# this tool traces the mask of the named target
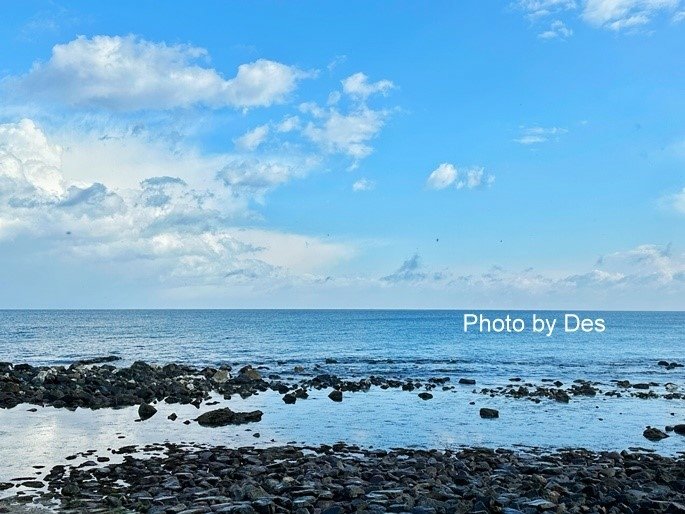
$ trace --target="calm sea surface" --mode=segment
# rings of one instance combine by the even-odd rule
[[[563,312],[537,311],[538,316],[558,319],[556,331],[550,338],[530,330],[532,311],[483,312],[491,319],[508,315],[525,319],[526,329],[521,333],[463,333],[463,311],[295,310],[115,310],[81,311],[0,311],[0,360],[38,364],[67,364],[79,358],[112,354],[122,357],[124,365],[139,360],[158,363],[183,362],[199,365],[225,363],[263,364],[280,370],[323,363],[326,358],[335,358],[338,364],[325,366],[326,370],[350,376],[376,374],[403,377],[423,377],[436,374],[468,374],[488,380],[514,376],[529,378],[581,378],[608,379],[626,376],[633,378],[655,372],[655,361],[662,359],[685,362],[685,312],[593,312],[577,313],[582,317],[605,319],[606,329],[603,333],[563,333]]]

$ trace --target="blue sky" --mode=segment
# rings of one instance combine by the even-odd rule
[[[685,0],[525,0],[486,2],[455,2],[168,2],[162,10],[156,2],[0,2],[0,307],[295,307],[684,309],[685,300]]]

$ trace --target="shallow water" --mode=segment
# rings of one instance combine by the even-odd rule
[[[433,400],[423,401],[414,393],[392,390],[373,389],[366,393],[346,393],[343,402],[336,403],[327,398],[328,391],[311,391],[311,397],[287,406],[278,394],[270,391],[244,399],[223,400],[216,406],[203,406],[157,404],[159,412],[147,421],[137,423],[137,408],[68,411],[63,409],[41,408],[36,412],[27,412],[27,404],[0,413],[0,482],[34,473],[32,465],[77,464],[95,457],[83,457],[67,463],[65,456],[95,448],[99,455],[118,458],[106,452],[108,448],[164,442],[192,442],[232,446],[284,444],[330,444],[341,441],[366,447],[387,448],[397,447],[454,448],[461,446],[507,447],[532,446],[550,450],[563,447],[584,447],[597,450],[621,450],[631,447],[654,449],[667,455],[685,450],[685,437],[674,435],[654,444],[641,435],[646,425],[662,426],[685,420],[684,404],[666,400],[640,400],[625,398],[574,398],[568,405],[545,400],[538,405],[530,401],[488,397],[463,389],[452,392],[435,391]],[[241,411],[259,409],[265,412],[262,421],[248,425],[206,428],[195,423],[184,425],[183,420],[196,418],[200,413],[223,406]],[[479,409],[484,406],[500,409],[500,419],[488,420],[479,418]],[[174,423],[166,418],[173,411],[180,417]]]

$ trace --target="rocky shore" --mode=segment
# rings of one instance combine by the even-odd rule
[[[283,446],[263,449],[185,446],[164,444],[110,451],[126,454],[122,463],[112,464],[106,455],[91,454],[90,460],[73,467],[56,465],[41,480],[20,478],[1,487],[10,488],[23,483],[24,491],[2,503],[8,513],[12,504],[49,504],[63,512],[133,512],[191,514],[214,512],[251,514],[256,513],[338,514],[343,512],[474,513],[499,512],[509,514],[547,512],[592,513],[685,512],[685,457],[666,457],[647,452],[594,452],[578,449],[552,453],[522,452],[474,448],[455,451],[396,449],[390,451],[363,449],[341,443],[331,446],[307,447]]]
[[[34,473],[0,482],[0,513],[33,512],[45,505],[64,512],[133,512],[198,514],[203,512],[329,514],[348,512],[407,512],[415,514],[483,512],[522,513],[547,512],[648,512],[685,513],[685,457],[662,456],[637,447],[625,452],[593,452],[578,448],[554,452],[474,448],[451,450],[394,449],[390,451],[361,448],[341,443],[331,446],[287,446],[234,448],[166,443],[139,447],[131,445],[106,451],[90,450],[65,457],[65,464],[52,467],[34,466]],[[578,397],[589,397],[681,400],[685,397],[673,381],[632,382],[618,378],[608,383],[546,379],[536,383],[512,376],[504,386],[482,387],[471,377],[390,378],[374,376],[344,380],[333,373],[332,358],[308,370],[296,365],[292,370],[275,372],[264,366],[233,366],[199,367],[178,364],[154,365],[142,362],[119,368],[116,356],[80,360],[69,366],[36,366],[0,363],[0,408],[12,408],[24,403],[72,410],[135,407],[141,421],[159,415],[160,403],[215,406],[198,412],[195,423],[210,430],[227,425],[260,426],[262,411],[235,412],[213,400],[218,395],[228,399],[235,395],[245,398],[271,390],[287,405],[307,400],[311,394],[323,401],[343,402],[350,393],[381,389],[395,389],[414,396],[416,402],[433,400],[434,395],[463,392],[473,396],[472,406],[482,396],[568,404]],[[685,425],[673,414],[673,426],[646,427],[641,435],[651,442],[685,435]],[[477,405],[477,413],[495,428],[503,426],[498,409]],[[655,364],[656,376],[675,377],[680,364],[663,361]],[[260,432],[248,428],[256,439]]]
[[[264,366],[245,366],[235,370],[229,365],[202,368],[181,364],[153,365],[138,361],[127,367],[118,367],[112,364],[118,357],[104,357],[79,361],[69,366],[34,366],[23,364],[0,363],[0,408],[11,408],[23,403],[61,408],[114,408],[159,402],[200,405],[216,392],[229,400],[234,394],[245,398],[257,393],[272,390],[282,395],[284,403],[293,403],[307,398],[309,389],[333,389],[332,401],[342,401],[345,392],[367,391],[374,387],[415,392],[421,399],[431,400],[431,390],[456,391],[464,389],[484,395],[526,399],[536,402],[546,400],[567,403],[577,396],[634,397],[642,399],[661,398],[672,400],[684,400],[685,396],[681,386],[670,381],[662,383],[656,381],[632,383],[627,380],[616,379],[609,384],[601,384],[580,379],[567,383],[550,378],[536,384],[513,376],[506,385],[479,389],[475,380],[467,377],[432,377],[420,379],[407,378],[397,379],[374,376],[358,379],[343,379],[327,371],[325,365],[336,363],[332,358],[308,371],[297,365],[286,375],[272,372]],[[682,365],[661,361],[655,366],[663,370],[672,370]]]

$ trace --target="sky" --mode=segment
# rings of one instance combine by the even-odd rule
[[[520,0],[287,2],[271,1],[134,2],[0,1],[0,308],[427,308],[684,310],[685,294],[685,0]]]

